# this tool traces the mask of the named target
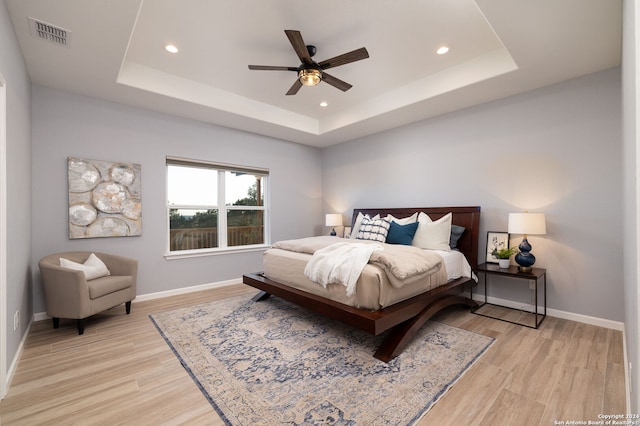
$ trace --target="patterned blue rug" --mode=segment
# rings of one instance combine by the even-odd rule
[[[151,315],[152,321],[220,417],[229,425],[410,425],[418,421],[427,411],[486,350],[493,342],[492,338],[436,322],[427,322],[401,355],[387,364],[372,357],[383,336],[375,337],[319,315],[275,297],[259,302],[252,302],[249,296],[240,296],[196,306]]]

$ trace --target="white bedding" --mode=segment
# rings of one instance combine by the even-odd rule
[[[318,250],[313,254],[306,267],[304,272],[306,277],[326,288],[328,284],[339,283],[343,284],[346,288],[346,294],[349,296],[354,295],[356,283],[362,271],[369,261],[371,254],[375,251],[384,249],[381,244],[362,244],[346,242],[339,242]]]
[[[305,276],[304,271],[311,257],[311,254],[274,247],[266,251],[263,256],[264,260],[263,271],[265,276],[282,284],[341,303],[358,308],[374,310],[390,306],[394,304],[431,290],[452,280],[471,276],[477,282],[476,278],[471,273],[471,268],[462,253],[453,250],[449,252],[428,250],[446,268],[439,268],[438,272],[406,285],[400,288],[392,286],[387,273],[379,266],[370,263],[366,265],[356,283],[356,290],[353,295],[347,297],[344,284],[329,284],[326,288]]]
[[[443,259],[447,273],[448,280],[457,279],[461,277],[472,277],[472,270],[465,256],[460,251],[454,250],[449,251],[435,250],[430,250],[440,255]],[[477,281],[474,274],[473,279]]]

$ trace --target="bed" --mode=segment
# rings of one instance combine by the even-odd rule
[[[342,295],[346,291],[337,284],[331,284],[325,289],[319,285],[309,286],[299,269],[312,257],[308,253],[294,253],[290,261],[278,256],[279,248],[271,248],[265,254],[265,271],[245,274],[242,279],[244,283],[262,291],[253,299],[257,302],[274,295],[334,319],[344,322],[374,335],[387,334],[373,356],[379,360],[388,362],[399,355],[426,321],[442,309],[452,305],[463,304],[474,310],[478,305],[468,297],[470,287],[476,284],[471,275],[458,278],[445,278],[445,283],[417,283],[398,295],[384,296],[382,289],[377,296],[379,302],[364,301]],[[467,207],[354,209],[352,223],[355,224],[358,214],[384,217],[391,215],[396,218],[405,218],[417,212],[425,212],[434,222],[451,212],[453,225],[464,227],[464,231],[457,241],[456,250],[463,254],[471,267],[478,265],[478,243],[480,207]],[[358,284],[368,275],[381,276],[374,265],[366,265]],[[269,257],[273,257],[276,262],[292,262],[271,265]],[[363,294],[362,288],[357,286],[355,294]]]

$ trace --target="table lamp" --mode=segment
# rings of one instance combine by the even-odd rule
[[[342,226],[343,225],[342,216],[341,214],[326,214],[325,222],[325,226],[330,227]],[[333,228],[330,234],[331,236],[335,236],[337,235],[335,229],[336,228]]]
[[[523,239],[518,247],[520,251],[515,257],[515,260],[518,265],[521,272],[530,272],[535,261],[535,256],[529,252],[533,249],[527,240],[527,235],[537,235],[546,234],[546,228],[545,217],[543,213],[509,213],[508,230],[509,234],[523,234]]]

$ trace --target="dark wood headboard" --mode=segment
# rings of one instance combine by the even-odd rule
[[[478,251],[480,208],[479,205],[469,207],[449,207],[393,208],[380,208],[354,209],[351,224],[353,225],[359,212],[370,215],[372,217],[379,213],[382,218],[389,214],[397,218],[403,218],[411,215],[416,212],[424,212],[434,221],[451,212],[453,224],[464,227],[465,231],[458,241],[457,247],[467,258],[472,267],[478,266]]]

